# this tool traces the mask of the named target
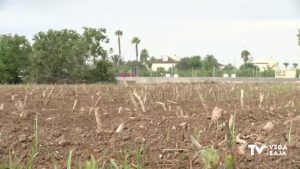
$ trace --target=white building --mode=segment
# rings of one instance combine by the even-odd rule
[[[296,78],[297,72],[298,71],[294,68],[292,69],[281,70],[279,69],[275,71],[275,77],[278,78]]]
[[[270,69],[276,70],[278,67],[278,62],[275,61],[269,58],[267,59],[255,59],[250,62],[252,63],[259,68],[260,71],[262,71]]]
[[[174,57],[167,56],[163,56],[161,59],[157,59],[152,62],[151,70],[153,71],[157,71],[158,68],[165,68],[163,69],[167,71],[171,68],[174,68],[177,62],[178,62],[178,58]]]

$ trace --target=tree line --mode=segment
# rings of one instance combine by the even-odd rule
[[[103,46],[110,42],[106,34],[106,29],[98,28],[83,27],[83,31],[81,34],[74,30],[67,29],[57,30],[50,29],[44,32],[42,31],[34,35],[31,44],[25,36],[16,35],[0,35],[0,83],[6,83],[13,84],[25,82],[38,83],[90,83],[102,81],[114,81],[114,73],[134,72],[132,68],[139,69],[139,76],[152,76],[151,68],[152,62],[155,58],[149,56],[147,49],[142,49],[140,53],[138,46],[141,41],[138,37],[134,37],[131,42],[135,46],[136,60],[125,62],[122,57],[121,46],[121,37],[124,33],[120,30],[116,30],[115,34],[118,40],[118,54],[115,54],[111,47],[108,52]],[[212,76],[212,70],[216,73],[233,72],[240,76],[253,76],[253,70],[259,69],[249,61],[250,52],[244,49],[241,54],[244,64],[237,68],[230,64],[226,65],[221,65],[213,55],[206,55],[203,59],[198,55],[183,58],[177,63],[175,67],[181,76],[186,76],[184,72],[190,72],[191,68],[202,73],[203,76]],[[269,70],[263,74],[269,76],[275,73]],[[158,70],[157,74],[159,74],[170,70]],[[298,43],[300,46],[300,29],[298,35]],[[295,63],[292,65],[296,68],[299,64]],[[284,63],[286,68],[289,64]]]
[[[74,30],[68,29],[56,30],[50,29],[44,32],[42,31],[34,35],[31,43],[25,36],[7,34],[5,35],[0,35],[0,83],[16,84],[24,82],[29,83],[77,83],[110,82],[115,81],[114,74],[123,71],[120,67],[126,63],[122,57],[121,50],[121,37],[124,33],[119,29],[115,33],[118,39],[118,54],[114,54],[113,48],[107,50],[102,46],[109,43],[109,39],[106,34],[106,29],[98,28],[82,27],[83,31],[81,34]],[[136,61],[140,60],[138,57],[139,55],[138,46],[141,41],[138,37],[134,37],[131,42],[135,46],[136,54]],[[140,53],[141,58],[140,61],[147,62],[148,57],[148,51],[144,49]]]
[[[0,35],[0,83],[19,83],[23,82],[46,83],[67,83],[86,82],[109,81],[113,81],[112,63],[108,61],[108,56],[107,51],[103,48],[103,44],[108,43],[109,39],[107,38],[105,29],[84,27],[82,35],[74,30],[65,29],[61,30],[55,30],[51,29],[45,32],[39,32],[34,35],[32,45],[25,36],[13,35]]]
[[[224,65],[218,62],[214,55],[206,55],[202,60],[201,56],[195,56],[182,58],[175,66],[176,70],[180,77],[181,76],[223,76],[223,74],[235,74],[238,76],[248,77],[257,76],[257,73],[259,73],[259,68],[252,63],[250,62],[250,58],[248,57],[252,54],[248,51],[244,49],[241,53],[241,59],[242,59],[244,63],[238,68],[229,63],[230,64]],[[274,76],[275,73],[274,70],[269,70],[265,71],[259,75],[260,76]]]

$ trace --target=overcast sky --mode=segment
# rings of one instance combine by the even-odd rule
[[[84,26],[97,27],[106,28],[111,43],[106,48],[113,47],[117,54],[117,40],[113,33],[118,29],[123,30],[123,36],[121,40],[122,46],[122,53],[126,60],[135,58],[134,47],[130,42],[133,36],[138,36],[141,40],[140,49],[146,48],[149,52],[151,56],[159,57],[163,55],[170,55],[175,54],[180,57],[184,57],[194,55],[200,55],[203,57],[207,54],[213,54],[220,62],[238,65],[242,62],[240,54],[244,48],[250,51],[254,58],[272,58],[281,63],[285,61],[292,63],[296,62],[300,63],[300,48],[297,43],[297,33],[300,28],[300,0],[104,0],[0,0],[0,34],[15,33],[25,35],[30,39],[39,31],[46,31],[51,28],[56,29],[66,28],[80,30]]]

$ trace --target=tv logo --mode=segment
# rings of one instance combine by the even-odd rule
[[[267,146],[263,145],[260,147],[254,144],[250,144],[249,143],[248,148],[250,148],[251,152],[249,153],[253,156],[255,153],[255,149],[259,155],[261,154],[266,147]]]
[[[250,144],[249,143],[248,148],[250,148],[250,152],[251,156],[255,155],[255,150],[259,156],[266,148],[266,154],[270,156],[286,156],[287,154],[287,147],[284,143],[284,145],[280,145],[279,143],[279,145],[271,144],[267,146],[263,144],[264,145],[258,146],[254,144]]]

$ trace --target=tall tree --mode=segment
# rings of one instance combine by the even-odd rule
[[[34,40],[33,47],[33,54],[31,68],[31,77],[37,82],[57,82],[62,79],[66,79],[71,77],[76,78],[85,62],[85,50],[87,45],[83,43],[81,35],[76,32],[77,31],[64,29],[62,30],[53,30],[51,29],[46,32],[40,32],[35,35],[33,39]]]
[[[148,68],[151,68],[152,66],[153,61],[155,61],[157,59],[153,56],[151,56],[150,59],[147,60],[146,63],[148,66]]]
[[[116,54],[114,54],[113,48],[110,48],[109,51],[109,55],[111,60],[113,64],[113,65],[118,67],[119,65],[119,64],[123,63],[123,60],[121,56]]]
[[[186,70],[194,68],[198,68],[198,69],[204,66],[204,61],[202,61],[201,56],[197,55],[195,55],[191,57],[185,57],[180,59],[180,61],[176,64],[176,68],[180,70]],[[209,57],[209,62],[211,61]],[[211,56],[213,57],[212,54]]]
[[[136,53],[136,61],[138,61],[138,55],[139,57],[138,52],[138,46],[141,41],[138,37],[134,37],[131,42],[131,43],[135,45]]]
[[[124,62],[121,56],[119,55],[115,55],[117,54],[113,55],[112,54],[111,59],[114,65],[118,65],[117,66],[123,63],[124,63]]]
[[[179,62],[176,64],[176,68],[180,70],[187,70],[191,68],[191,61],[189,60],[192,60],[188,57],[185,57],[181,58]]]
[[[119,56],[121,56],[121,45],[120,38],[123,34],[124,33],[120,30],[117,30],[115,33],[116,37],[117,35],[118,41],[118,46],[119,52]]]
[[[86,49],[86,57],[91,58],[92,58],[94,62],[95,62],[100,59],[105,60],[107,59],[107,51],[103,48],[103,44],[109,42],[109,40],[105,34],[106,33],[106,29],[102,28],[97,28],[83,27],[84,31],[82,35]]]
[[[149,57],[148,51],[145,49],[143,49],[140,54],[140,61],[142,62],[146,62]]]
[[[93,69],[89,71],[90,77],[89,81],[92,82],[106,81],[110,81],[110,82],[115,80],[114,77],[114,75],[112,69],[112,63],[107,60],[101,60],[96,62],[96,67]]]
[[[25,36],[13,35],[15,36],[9,35],[0,35],[0,83],[21,83],[27,73],[28,68],[29,64],[29,58],[31,54],[32,49],[30,44],[28,40],[27,40]]]
[[[190,66],[194,68],[201,68],[202,67],[202,63],[201,56],[195,55],[196,56],[192,56],[190,59]]]
[[[219,65],[217,59],[212,55],[207,55],[204,59],[204,67],[208,70],[212,70],[214,68],[219,68]]]
[[[228,71],[232,71],[237,69],[230,63],[226,65],[225,65],[223,69],[223,70]]]
[[[299,63],[293,63],[293,67],[296,68],[297,68],[298,64]]]
[[[283,65],[285,66],[286,70],[287,68],[289,64],[290,63],[284,62]]]
[[[91,70],[98,69],[109,69],[109,65],[106,60],[107,56],[107,51],[103,47],[102,43],[108,42],[104,29],[89,28],[85,27],[82,35],[73,30],[64,29],[62,30],[49,30],[46,32],[39,32],[34,37],[33,52],[33,56],[31,59],[31,76],[34,81],[43,83],[72,82],[82,81],[86,79],[91,80],[95,78],[91,76]],[[98,65],[99,60],[104,62]],[[108,67],[104,67],[106,64]],[[102,68],[98,67],[102,65]]]
[[[241,53],[241,58],[243,59],[244,63],[247,63],[249,60],[249,55],[251,55],[251,53],[249,51],[245,50],[244,49]]]

